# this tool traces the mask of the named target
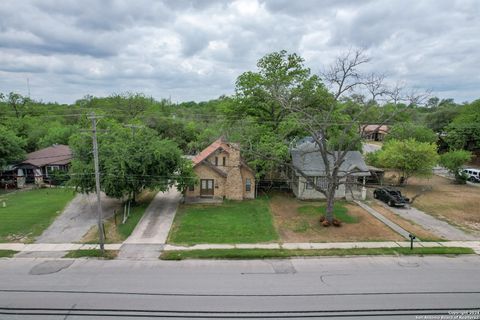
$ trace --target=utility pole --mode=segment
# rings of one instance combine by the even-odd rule
[[[101,252],[104,253],[104,239],[103,218],[103,214],[101,205],[100,190],[100,180],[99,165],[98,152],[97,135],[97,131],[96,127],[97,123],[97,119],[94,112],[92,112],[89,118],[92,120],[92,130],[93,150],[95,171],[95,175],[96,189],[97,199],[98,221],[99,239]]]

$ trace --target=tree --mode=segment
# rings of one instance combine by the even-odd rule
[[[7,165],[23,160],[25,156],[24,145],[25,147],[25,142],[22,138],[18,137],[12,132],[5,127],[0,124],[0,170]]]
[[[470,104],[463,107],[460,112],[446,128],[446,134],[445,139],[451,149],[457,149],[474,150],[480,148],[480,100],[476,100]]]
[[[25,97],[20,94],[14,92],[10,92],[6,97],[5,95],[0,93],[0,100],[3,100],[7,105],[13,109],[12,111],[15,113],[16,118],[22,118],[26,113],[26,109],[27,105],[30,101],[29,97]]]
[[[340,185],[347,184],[348,179],[343,179],[353,173],[340,170],[348,151],[359,149],[361,143],[360,124],[371,109],[376,107],[377,103],[369,103],[365,105],[358,105],[354,99],[340,100],[345,94],[362,85],[365,78],[357,68],[370,60],[359,50],[345,54],[338,58],[322,77],[330,86],[332,93],[327,89],[318,76],[312,75],[309,69],[303,65],[303,59],[296,55],[287,55],[285,51],[269,54],[260,60],[258,72],[249,72],[240,76],[237,85],[239,105],[247,106],[253,111],[248,114],[256,121],[254,125],[260,134],[251,136],[248,152],[262,161],[275,167],[289,166],[291,170],[295,171],[308,180],[310,176],[285,159],[289,152],[285,147],[296,137],[311,136],[315,145],[313,152],[318,152],[325,166],[326,186],[313,186],[315,190],[323,194],[326,199],[326,219],[331,223],[334,217],[333,212],[335,192]],[[268,109],[257,108],[257,101],[275,107],[273,113],[267,113]],[[381,119],[380,125],[395,116],[397,112],[390,112],[387,116],[378,114]],[[274,125],[272,130],[265,129],[272,121]],[[243,124],[248,118],[238,121]]]
[[[238,105],[232,110],[234,115],[239,116],[251,116],[257,119],[261,119],[265,124],[269,124],[273,129],[277,129],[284,118],[286,114],[286,107],[296,99],[298,91],[302,88],[305,82],[309,80],[310,74],[310,70],[303,65],[304,60],[296,54],[287,54],[285,50],[269,54],[260,59],[257,64],[259,72],[246,72],[240,75],[236,82],[236,94]]]
[[[389,134],[385,137],[385,141],[396,140],[401,140],[414,139],[419,142],[433,143],[437,141],[437,135],[430,129],[420,125],[415,124],[410,122],[404,123],[398,123],[391,127]]]
[[[460,171],[463,165],[471,160],[473,156],[471,152],[464,150],[455,150],[442,154],[440,157],[440,164],[444,167],[448,169],[450,173],[452,173],[455,177],[455,181],[460,184],[465,184],[467,177]]]
[[[153,130],[146,128],[133,131],[111,120],[103,120],[99,129],[108,129],[108,133],[98,136],[101,182],[101,188],[107,195],[114,198],[135,200],[135,196],[143,189],[153,189],[164,191],[175,184],[180,191],[187,186],[195,183],[191,166],[182,156],[181,152],[176,144],[170,140],[160,139]],[[88,193],[95,191],[95,182],[93,174],[93,161],[91,149],[91,141],[88,136],[77,134],[70,139],[70,143],[74,156],[71,167],[70,174],[72,178],[71,183],[82,192]]]
[[[414,139],[402,140],[404,141],[395,140],[391,140],[384,144],[382,148],[377,155],[379,164],[383,167],[400,171],[401,175],[399,178],[399,184],[407,184],[408,178],[413,175],[426,176],[431,176],[433,167],[438,163],[438,155],[436,151],[436,145],[432,143],[419,142]]]
[[[328,67],[326,71],[322,73],[322,79],[329,85],[332,90],[335,100],[337,100],[343,95],[348,92],[352,92],[356,87],[365,83],[378,84],[381,89],[383,81],[383,76],[378,76],[370,73],[369,78],[375,81],[371,81],[365,80],[366,77],[358,70],[359,66],[369,62],[371,60],[364,54],[363,50],[358,49],[356,50],[351,50],[343,54],[336,58],[334,63]],[[368,88],[374,99],[377,96],[369,89],[373,88],[373,92],[377,92],[378,88],[377,85],[369,85]]]

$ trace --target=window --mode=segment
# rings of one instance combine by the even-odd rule
[[[251,190],[251,179],[247,178],[246,181],[246,186],[245,184],[246,190],[246,192],[250,192]]]
[[[306,189],[314,189],[314,177],[309,177],[308,179],[307,177],[306,185]]]
[[[215,157],[215,166],[218,166],[218,157]]]
[[[327,188],[328,181],[327,181],[326,177],[317,177],[316,184],[317,187],[322,190],[326,190]]]
[[[223,157],[223,166],[226,166],[226,157]]]

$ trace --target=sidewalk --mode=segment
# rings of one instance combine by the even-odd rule
[[[17,243],[0,243],[0,250],[10,250],[22,252],[44,252],[51,251],[49,252],[60,251],[83,250],[95,249],[99,249],[101,247],[97,244],[87,244],[65,243],[58,244],[42,243],[27,244]],[[122,244],[105,244],[104,246],[106,250],[119,250]]]
[[[199,250],[218,249],[302,249],[306,250],[313,249],[339,249],[362,248],[385,248],[410,247],[410,241],[390,241],[388,242],[347,242],[325,243],[281,243],[259,244],[236,244],[232,245],[224,244],[201,244],[190,246],[184,246],[166,245],[164,248],[165,251]],[[460,247],[471,248],[478,254],[480,254],[480,241],[449,241],[445,242],[414,242],[414,247]]]
[[[389,241],[387,242],[345,242],[323,243],[270,243],[248,244],[201,244],[190,246],[165,245],[162,249],[166,251],[185,250],[231,249],[303,249],[307,250],[312,249],[336,249],[359,248],[386,248],[409,247],[411,242],[405,241]],[[0,250],[11,250],[23,252],[58,251],[65,251],[91,249],[99,249],[99,245],[95,244],[73,244],[69,243],[63,244],[30,244],[8,243],[0,243]],[[415,242],[414,247],[460,247],[471,248],[478,254],[480,254],[480,241],[447,241],[443,242]],[[105,250],[119,250],[122,244],[105,244]]]

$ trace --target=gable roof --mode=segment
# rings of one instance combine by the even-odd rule
[[[52,146],[27,154],[27,159],[20,164],[30,164],[37,167],[42,167],[46,165],[65,165],[70,163],[73,157],[71,149],[66,145],[52,145]]]
[[[369,124],[367,125],[363,125],[361,129],[362,132],[365,133],[379,132],[380,133],[388,133],[389,129],[388,125]]]
[[[293,165],[305,174],[309,176],[324,176],[326,172],[325,164],[321,155],[314,143],[305,142],[291,150],[292,160]],[[355,176],[370,176],[369,170],[364,161],[362,154],[358,151],[347,151],[344,161],[340,167],[339,175],[342,176],[349,174]],[[328,158],[329,163],[333,163],[335,159],[333,155],[328,155],[327,160]],[[296,172],[296,176],[300,176],[300,172]],[[338,151],[333,151],[333,153],[340,152]]]
[[[228,146],[224,140],[222,136],[220,138],[213,142],[213,143],[203,150],[197,155],[192,159],[194,166],[195,166],[202,162],[206,159],[212,154],[220,148],[228,152]]]

